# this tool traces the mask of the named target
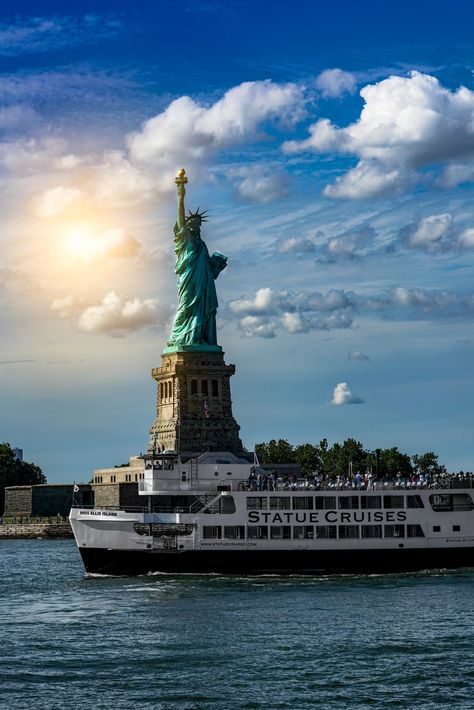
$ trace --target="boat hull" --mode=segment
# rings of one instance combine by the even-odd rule
[[[465,547],[453,549],[441,548],[427,549],[343,550],[320,551],[310,550],[234,551],[198,551],[164,552],[91,548],[80,548],[82,559],[87,573],[123,576],[157,573],[179,574],[186,573],[201,574],[212,573],[238,575],[251,575],[274,574],[280,575],[375,574],[397,573],[433,569],[454,569],[462,567],[474,567],[474,547]]]

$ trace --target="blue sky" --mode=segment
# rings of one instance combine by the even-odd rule
[[[49,481],[88,480],[93,469],[121,463],[145,448],[154,414],[155,385],[149,371],[159,364],[176,304],[172,231],[175,214],[174,173],[184,165],[189,176],[188,207],[208,208],[211,216],[204,235],[210,249],[229,255],[229,265],[219,278],[219,342],[238,369],[232,383],[234,410],[245,446],[280,436],[295,443],[356,437],[368,448],[395,446],[411,454],[434,449],[450,470],[472,469],[473,374],[474,106],[473,5],[469,2],[399,2],[393,5],[371,2],[197,2],[71,3],[3,3],[0,18],[0,165],[1,275],[0,438],[24,449],[26,458],[41,465]]]

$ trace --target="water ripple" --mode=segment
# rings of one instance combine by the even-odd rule
[[[395,575],[327,577],[227,577],[220,575],[151,575],[135,578],[86,577],[72,541],[0,541],[0,629],[3,661],[0,665],[0,710],[45,710],[55,706],[158,710],[307,710],[319,707],[330,710],[401,709],[405,710],[472,709],[474,631],[472,623],[473,570]]]

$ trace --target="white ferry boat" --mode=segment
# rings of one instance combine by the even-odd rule
[[[307,481],[281,482],[264,476],[256,464],[227,452],[209,452],[183,462],[175,452],[144,455],[144,477],[138,485],[145,504],[141,510],[73,507],[70,514],[72,529],[87,572],[114,575],[133,575],[157,572],[170,573],[292,574],[379,573],[474,566],[474,505],[471,479],[451,481],[439,488],[407,487],[378,481],[371,484],[370,490],[309,485]]]

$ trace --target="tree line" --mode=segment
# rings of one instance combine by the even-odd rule
[[[5,496],[4,491],[5,487],[12,486],[33,485],[47,483],[46,478],[42,472],[41,468],[32,463],[28,463],[17,459],[15,453],[10,444],[6,443],[0,443],[0,514],[4,509]]]
[[[308,443],[293,445],[285,439],[273,440],[256,444],[255,449],[259,462],[267,464],[299,464],[303,475],[308,476],[315,472],[333,477],[359,472],[363,474],[368,470],[382,478],[391,479],[396,477],[398,473],[404,478],[420,473],[433,476],[447,474],[446,468],[438,462],[438,456],[433,451],[411,456],[400,451],[395,447],[385,449],[367,450],[362,443],[352,438],[347,439],[341,444],[336,442],[331,447],[325,438],[317,444]]]

